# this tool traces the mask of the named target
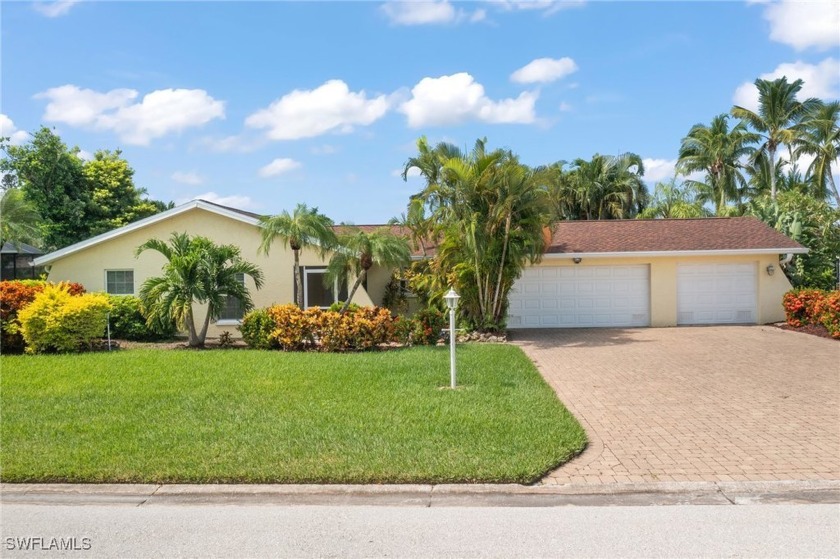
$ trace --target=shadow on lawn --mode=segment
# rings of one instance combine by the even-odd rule
[[[647,343],[653,341],[644,337],[645,329],[582,328],[574,329],[567,329],[525,329],[508,331],[508,340],[520,345],[544,349],[560,347],[597,347],[643,343]]]

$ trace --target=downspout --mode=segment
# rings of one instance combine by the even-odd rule
[[[787,266],[792,260],[795,254],[791,253],[787,253],[784,257],[784,258],[780,260],[779,264],[783,269],[787,267]]]

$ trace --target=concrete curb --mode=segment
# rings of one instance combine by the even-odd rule
[[[569,506],[627,506],[703,504],[733,505],[756,504],[840,503],[840,480],[834,481],[712,482],[676,482],[586,485],[523,486],[514,484],[366,485],[235,485],[229,484],[207,485],[173,484],[0,484],[0,502],[7,504],[66,505],[107,504],[137,506],[160,505],[294,505],[343,506],[350,505],[427,507],[438,506],[503,506],[534,507]]]

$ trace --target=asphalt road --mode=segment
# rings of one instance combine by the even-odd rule
[[[0,510],[2,525],[1,557],[449,557],[840,557],[840,504],[622,506],[513,508],[501,507],[440,507],[221,505],[147,505],[142,507],[123,505],[33,505],[4,503]],[[80,550],[62,551],[47,548],[63,544]],[[27,543],[38,550],[21,550]]]

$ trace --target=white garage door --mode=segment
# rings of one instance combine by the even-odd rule
[[[757,266],[752,262],[742,264],[680,264],[677,268],[677,323],[681,325],[698,324],[754,323],[757,319],[756,307],[757,301]]]
[[[632,266],[575,266],[526,268],[521,278],[514,284],[509,301],[508,324],[509,328],[558,328],[646,326],[650,325],[649,267],[645,265]]]

